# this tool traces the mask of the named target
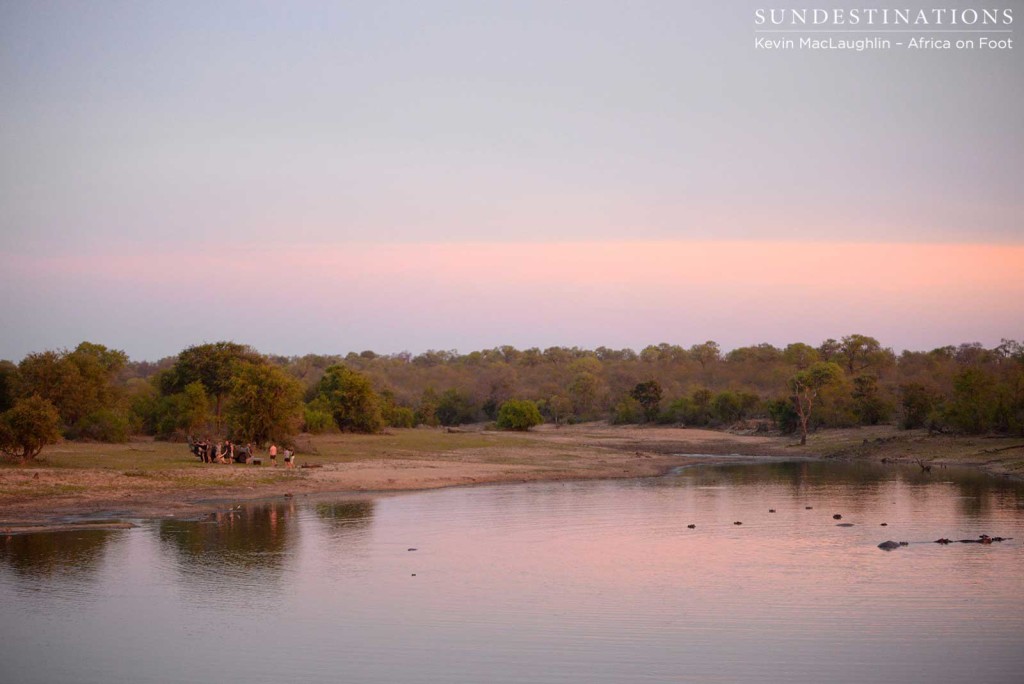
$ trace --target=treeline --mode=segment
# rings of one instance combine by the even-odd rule
[[[989,350],[977,343],[896,354],[871,337],[857,333],[816,346],[796,342],[781,349],[767,343],[723,352],[713,340],[688,347],[662,344],[641,349],[517,348],[507,346],[461,354],[452,350],[382,355],[369,351],[341,355],[268,356],[233,341],[199,345],[157,362],[131,362],[124,353],[85,341],[75,349],[30,354],[18,363],[0,362],[0,436],[6,452],[23,456],[36,447],[17,436],[32,431],[74,439],[124,441],[132,434],[149,434],[166,440],[189,434],[225,435],[242,442],[286,441],[299,432],[351,431],[376,432],[387,426],[448,425],[494,420],[502,427],[524,429],[541,421],[560,423],[606,419],[615,422],[717,427],[755,420],[785,432],[896,422],[902,427],[971,434],[990,433],[1024,434],[1024,345],[1010,339]]]

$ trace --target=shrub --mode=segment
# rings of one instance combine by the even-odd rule
[[[56,443],[60,438],[60,417],[58,411],[51,402],[36,395],[29,398],[16,401],[12,408],[0,414],[0,451],[10,456],[24,461],[35,458],[46,445]]]
[[[539,409],[534,402],[527,400],[513,400],[503,402],[498,412],[497,425],[500,429],[525,431],[543,422]]]
[[[129,440],[131,432],[131,424],[128,417],[112,409],[100,409],[92,412],[78,421],[73,427],[69,436],[73,439],[85,439],[103,442],[122,443]]]

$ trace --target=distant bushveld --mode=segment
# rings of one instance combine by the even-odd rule
[[[383,355],[372,352],[288,357],[262,354],[246,345],[226,341],[192,346],[159,362],[130,361],[124,352],[86,341],[72,349],[31,353],[19,362],[0,361],[0,447],[10,458],[32,459],[44,445],[61,439],[119,442],[139,434],[180,441],[191,435],[255,444],[288,443],[298,433],[350,432],[375,433],[388,427],[449,426],[490,420],[502,429],[527,429],[541,421],[558,424],[598,420],[700,427],[736,426],[801,434],[820,428],[895,423],[902,427],[961,434],[1024,434],[1024,344],[1008,339],[991,350],[976,343],[896,354],[868,335],[855,334],[814,345],[796,342],[781,348],[766,343],[723,352],[713,340],[687,347],[663,343],[642,349],[516,348],[507,346],[461,354],[453,350]]]

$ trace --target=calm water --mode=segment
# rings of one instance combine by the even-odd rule
[[[203,522],[143,521],[137,530],[0,537],[0,681],[7,683],[116,682],[388,682],[1015,682],[1024,681],[1024,488],[978,475],[941,471],[930,476],[880,466],[797,463],[695,468],[656,480],[482,487],[347,500],[311,499],[247,506]],[[922,543],[941,537],[974,538],[983,533],[1016,539],[994,545]],[[891,553],[876,548],[886,538],[913,542]],[[836,527],[835,512],[854,527]]]

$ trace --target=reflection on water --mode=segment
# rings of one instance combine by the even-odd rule
[[[270,504],[238,506],[231,510],[216,513],[201,521],[164,520],[159,522],[159,538],[166,547],[177,554],[181,565],[191,567],[197,565],[210,566],[228,572],[243,572],[248,570],[280,568],[291,536],[299,534],[294,520],[296,509],[294,502],[284,504]]]
[[[45,534],[15,535],[0,538],[0,565],[8,567],[19,575],[28,578],[74,577],[79,578],[92,574],[103,557],[106,545],[117,532],[105,530],[90,530]]]
[[[684,468],[671,477],[642,480],[463,488],[375,498],[302,500],[246,505],[197,521],[153,521],[129,531],[10,537],[0,553],[0,680],[7,682],[414,682],[674,682],[678,681],[895,682],[1017,682],[1024,667],[1024,491],[1020,485],[968,472],[858,464],[800,463]],[[1016,538],[999,545],[930,543],[938,537],[971,538],[983,533]],[[890,554],[876,548],[885,538],[911,542]],[[836,527],[835,513],[853,527]]]
[[[864,500],[854,500],[854,506],[862,507],[879,502],[898,486],[901,496],[924,502],[935,495],[936,490],[955,491],[954,501],[960,513],[966,516],[982,516],[1003,508],[1009,509],[1024,506],[1024,487],[1021,483],[965,468],[939,468],[927,473],[915,466],[893,465],[859,462],[837,462],[809,461],[793,463],[764,463],[753,466],[708,466],[681,469],[674,478],[665,478],[664,483],[679,486],[713,486],[720,483],[732,488],[746,486],[764,487],[769,484],[788,486],[793,495],[827,492],[842,489],[845,493],[854,492]]]
[[[371,522],[374,509],[374,502],[370,499],[336,502],[322,502],[314,505],[317,516],[330,525],[332,530],[347,534],[367,528]]]

